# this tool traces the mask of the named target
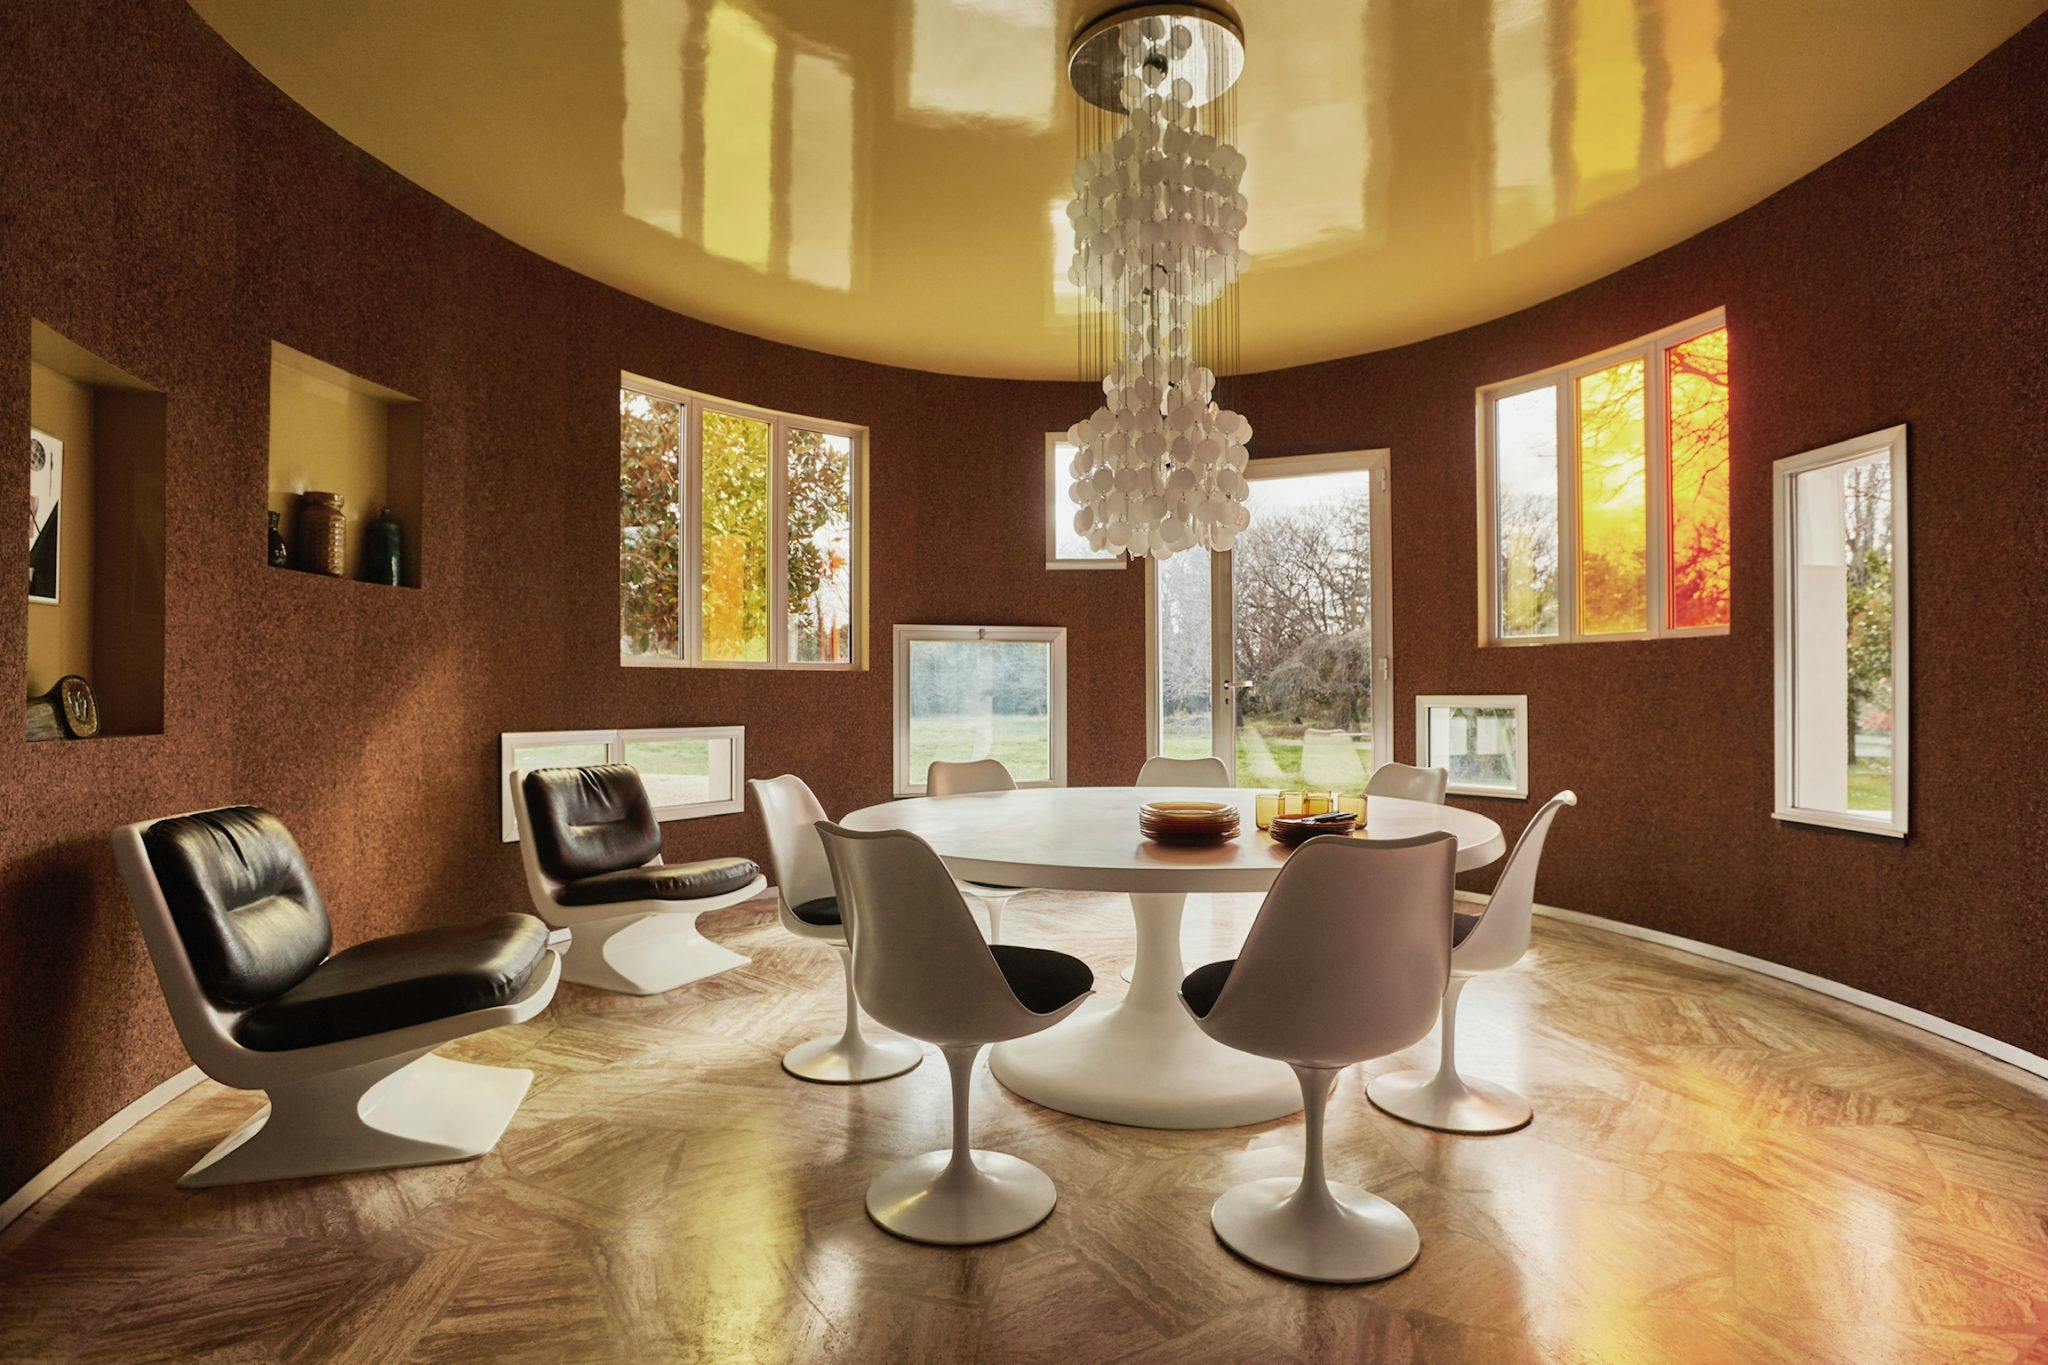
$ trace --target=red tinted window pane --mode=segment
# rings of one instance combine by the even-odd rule
[[[1667,349],[1666,356],[1669,438],[1669,625],[1676,629],[1729,624],[1730,572],[1728,332],[1724,326]]]

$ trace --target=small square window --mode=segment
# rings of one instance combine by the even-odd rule
[[[1047,627],[898,626],[895,635],[895,791],[898,796],[923,795],[928,766],[936,760],[971,761],[993,757],[1004,763],[1019,786],[1062,786],[1065,781],[1065,628]]]
[[[1450,793],[1463,795],[1526,798],[1528,794],[1527,751],[1527,699],[1525,695],[1418,696],[1416,759],[1419,766],[1447,768]]]

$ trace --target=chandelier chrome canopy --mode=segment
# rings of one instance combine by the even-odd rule
[[[1076,246],[1067,277],[1081,291],[1080,362],[1085,376],[1102,376],[1103,403],[1070,430],[1075,530],[1094,548],[1162,559],[1190,547],[1227,551],[1248,523],[1246,466],[1251,428],[1243,416],[1217,401],[1218,373],[1235,368],[1236,280],[1248,263],[1238,239],[1248,217],[1241,181],[1246,159],[1233,145],[1234,85],[1245,60],[1241,27],[1229,12],[1204,5],[1138,5],[1114,9],[1080,31],[1069,53],[1069,77],[1077,95],[1082,144],[1068,209]]]

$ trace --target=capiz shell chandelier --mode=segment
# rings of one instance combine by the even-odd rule
[[[1239,238],[1248,216],[1241,180],[1247,161],[1231,142],[1235,100],[1227,97],[1244,65],[1243,35],[1234,15],[1201,5],[1140,5],[1115,9],[1081,30],[1069,52],[1069,77],[1079,99],[1079,153],[1068,212],[1076,245],[1067,276],[1082,294],[1079,362],[1086,377],[1102,376],[1103,403],[1069,430],[1074,527],[1096,551],[1119,550],[1160,559],[1193,547],[1227,552],[1249,522],[1245,473],[1251,428],[1244,416],[1217,402],[1218,373],[1235,369],[1237,279],[1248,263]]]

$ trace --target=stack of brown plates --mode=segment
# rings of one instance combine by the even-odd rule
[[[1357,817],[1349,812],[1332,812],[1311,816],[1277,816],[1271,822],[1269,832],[1276,841],[1287,847],[1293,847],[1320,834],[1351,834],[1357,825]]]
[[[1235,804],[1211,801],[1168,800],[1144,803],[1140,808],[1139,821],[1141,831],[1147,838],[1164,844],[1183,845],[1217,844],[1235,837],[1239,831],[1239,814]]]

